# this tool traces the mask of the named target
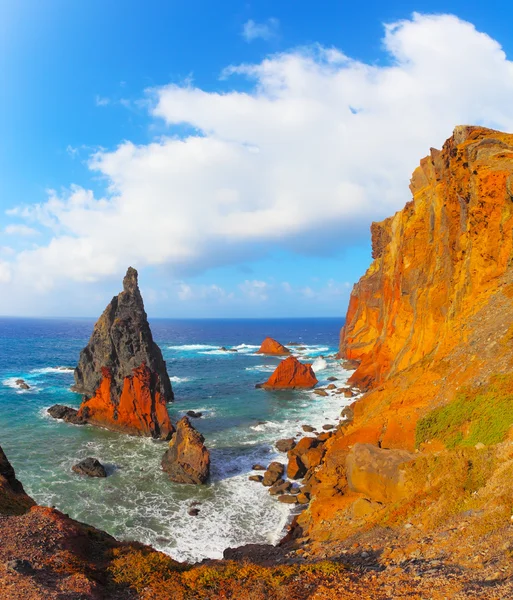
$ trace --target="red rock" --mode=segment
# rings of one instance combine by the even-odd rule
[[[298,455],[292,454],[289,458],[287,469],[287,476],[291,479],[298,479],[303,478],[306,472],[306,468],[301,459]]]
[[[266,383],[261,386],[266,389],[278,389],[313,388],[318,382],[310,363],[304,364],[300,362],[294,357],[290,356],[281,362]]]
[[[208,480],[210,472],[210,454],[204,444],[204,438],[190,423],[185,415],[177,424],[176,432],[173,436],[169,444],[169,448],[164,455],[162,462],[162,468],[169,476],[171,480],[179,483],[202,484]]]
[[[272,338],[268,337],[262,342],[260,349],[256,352],[260,354],[275,355],[280,356],[290,354],[290,350],[277,341]]]
[[[110,370],[106,368],[102,369],[103,378],[95,394],[92,398],[84,400],[78,412],[78,417],[90,423],[110,429],[133,435],[146,436],[163,439],[169,439],[174,431],[167,410],[166,403],[158,391],[157,380],[159,376],[144,365],[132,370],[132,376],[124,378],[124,383],[118,405],[112,401],[111,387],[112,379]]]

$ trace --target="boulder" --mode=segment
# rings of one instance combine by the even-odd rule
[[[328,385],[326,389],[329,390],[334,390],[336,389],[336,385],[332,383]]]
[[[287,493],[290,489],[291,489],[292,485],[291,483],[283,480],[284,479],[279,479],[274,485],[269,488],[269,493],[272,495],[279,495]]]
[[[148,436],[158,439],[170,439],[174,429],[169,419],[166,404],[173,399],[173,392],[162,353],[153,339],[139,289],[137,271],[130,267],[123,281],[123,291],[113,299],[95,325],[89,342],[81,352],[79,362],[74,372],[75,380],[74,391],[84,394],[78,415],[89,423],[131,435]]]
[[[303,477],[306,473],[306,468],[301,459],[298,455],[290,455],[289,461],[287,467],[287,476],[291,479],[299,479]]]
[[[47,413],[54,418],[62,420],[66,422],[78,425],[82,425],[86,423],[85,419],[78,415],[78,410],[60,404],[56,404],[51,407],[47,410]]]
[[[278,497],[278,501],[288,504],[296,504],[297,502],[297,497],[294,495],[282,495]]]
[[[326,379],[329,381],[337,381],[338,379],[338,378],[334,376],[331,376]]]
[[[324,424],[322,427],[323,430],[328,431],[334,428],[334,425],[332,424]]]
[[[162,459],[162,468],[169,476],[171,480],[178,483],[203,484],[208,480],[210,472],[210,454],[204,444],[204,438],[190,423],[185,415],[177,424],[176,430]]]
[[[25,390],[29,390],[30,388],[30,386],[22,379],[17,379],[15,382],[16,385],[21,389]]]
[[[310,433],[315,431],[315,428],[309,425],[302,425],[302,428],[304,432]]]
[[[252,470],[262,471],[266,471],[267,470],[266,467],[260,464],[256,464],[252,466]]]
[[[318,382],[310,363],[302,364],[295,357],[291,356],[280,362],[278,366],[267,382],[261,385],[266,389],[290,389],[303,388],[308,389],[313,388]]]
[[[202,417],[203,412],[196,412],[192,410],[188,410],[190,411],[187,411],[186,415],[192,418],[198,418]]]
[[[310,449],[302,454],[300,458],[302,462],[306,469],[314,468],[320,465],[324,454],[324,450],[321,444],[320,446],[310,448]]]
[[[329,395],[325,389],[315,389],[314,392],[315,394],[323,397],[327,397]]]
[[[346,457],[346,474],[349,487],[351,491],[361,493],[373,502],[384,503],[396,502],[405,496],[405,474],[404,465],[414,459],[415,455],[404,450],[394,449],[383,449],[370,444],[356,443]]]
[[[247,478],[251,481],[260,482],[264,481],[263,480],[263,476],[259,475],[251,475]]]
[[[272,338],[268,337],[262,342],[260,349],[257,352],[257,354],[263,354],[281,356],[290,354],[290,350],[277,341]]]
[[[193,516],[198,516],[200,512],[200,509],[196,508],[190,508],[188,511],[188,515]]]
[[[76,473],[81,475],[85,475],[91,477],[96,477],[103,478],[107,477],[107,473],[105,468],[97,459],[92,457],[88,457],[78,463],[71,468]]]
[[[296,443],[294,439],[292,438],[287,438],[289,439],[284,439],[278,440],[275,444],[276,448],[281,452],[287,452],[293,449]]]
[[[284,472],[284,464],[277,462],[272,462],[269,466],[265,473],[263,477],[263,482],[262,480],[263,485],[269,487],[275,484],[282,476]]]

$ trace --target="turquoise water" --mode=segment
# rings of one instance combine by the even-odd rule
[[[286,459],[273,449],[274,440],[302,433],[300,425],[333,423],[348,401],[340,396],[320,397],[309,391],[272,392],[255,389],[255,384],[266,380],[280,360],[255,354],[263,338],[270,335],[283,343],[298,342],[305,348],[295,352],[300,358],[312,360],[321,386],[333,374],[341,386],[349,375],[331,355],[336,352],[341,319],[248,320],[151,320],[153,335],[163,352],[177,400],[168,407],[173,422],[189,410],[202,411],[203,417],[192,422],[202,432],[211,451],[212,482],[205,486],[187,486],[171,483],[159,467],[166,443],[125,436],[90,426],[75,426],[48,418],[45,410],[55,402],[78,406],[81,398],[69,390],[74,374],[57,367],[73,367],[93,328],[93,320],[70,320],[0,319],[0,442],[26,489],[39,503],[54,506],[78,520],[97,526],[122,539],[133,539],[150,544],[182,561],[221,557],[223,549],[247,543],[277,542],[292,510],[271,497],[263,486],[247,480],[253,464]],[[86,456],[94,456],[106,465],[110,477],[100,480],[80,477],[71,471],[71,466]],[[32,389],[23,392],[13,384],[16,378],[24,378]],[[194,518],[187,514],[191,502],[199,502],[200,515]],[[219,351],[220,346],[238,349],[237,353]]]

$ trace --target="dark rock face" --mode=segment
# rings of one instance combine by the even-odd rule
[[[23,514],[36,504],[25,492],[21,483],[16,478],[15,471],[0,446],[0,515],[18,515]]]
[[[139,288],[137,271],[130,267],[123,281],[123,291],[111,301],[96,324],[88,344],[81,352],[79,362],[74,372],[75,380],[74,390],[85,395],[77,416],[86,422],[133,435],[150,436],[157,439],[169,439],[174,430],[167,412],[166,403],[173,400],[173,392],[161,351],[153,340]]]
[[[210,472],[210,454],[204,444],[204,438],[190,423],[187,417],[183,417],[177,424],[177,428],[169,444],[169,448],[164,455],[162,461],[162,468],[169,476],[171,480],[178,483],[203,484],[208,480]]]
[[[107,477],[107,473],[105,467],[96,459],[92,457],[88,457],[75,465],[72,468],[73,471],[81,475],[85,475],[91,477],[98,477],[102,478]]]
[[[48,414],[56,419],[61,419],[65,421],[73,424],[82,425],[86,423],[86,420],[78,415],[78,410],[62,405],[56,404],[58,405],[54,405],[47,410]]]

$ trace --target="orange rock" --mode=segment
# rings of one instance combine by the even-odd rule
[[[306,473],[306,467],[302,462],[301,458],[297,455],[292,454],[289,458],[287,469],[287,477],[291,479],[299,479],[303,477]]]
[[[497,288],[500,276],[508,269],[513,252],[513,205],[511,201],[513,176],[513,135],[478,127],[459,126],[440,152],[432,149],[429,157],[423,159],[411,179],[412,201],[392,217],[372,225],[373,263],[353,289],[341,340],[340,356],[361,362],[350,380],[367,388],[412,365],[431,353],[443,354],[460,342],[463,333],[458,325],[463,315],[477,310]]]
[[[290,356],[281,362],[266,383],[261,386],[267,389],[284,389],[307,388],[313,388],[318,382],[310,363],[304,364],[300,362],[294,357]]]
[[[144,365],[132,370],[132,376],[125,378],[121,396],[117,405],[112,402],[111,391],[112,378],[109,368],[102,368],[102,379],[96,393],[93,397],[82,402],[78,415],[90,423],[121,432],[141,436],[149,436],[160,439],[169,439],[174,430],[169,418],[165,401],[156,390],[158,375]]]
[[[261,354],[274,355],[278,355],[278,356],[290,354],[290,350],[277,341],[272,338],[267,337],[262,343],[260,348],[257,353]]]
[[[170,442],[169,448],[164,455],[161,463],[163,469],[169,476],[171,480],[178,483],[199,484],[207,483],[210,473],[210,454],[204,444],[204,438],[190,423],[185,415],[177,424],[177,429]]]

